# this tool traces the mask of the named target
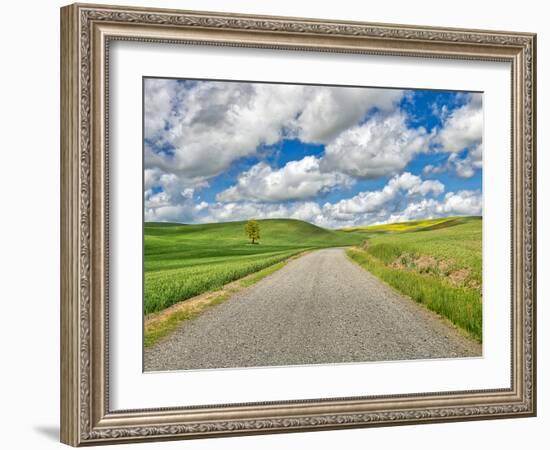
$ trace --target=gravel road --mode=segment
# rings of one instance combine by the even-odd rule
[[[195,369],[351,362],[481,356],[481,345],[464,337],[437,316],[411,300],[402,296],[348,259],[344,249],[335,248],[315,251],[290,262],[283,268],[252,286],[237,293],[224,303],[208,309],[198,318],[184,322],[174,333],[144,352],[144,367],[146,371],[159,370]]]

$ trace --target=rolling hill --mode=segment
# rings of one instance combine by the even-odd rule
[[[452,217],[432,219],[409,221],[361,227],[345,228],[341,229],[341,231],[350,232],[363,232],[368,233],[377,232],[384,233],[399,232],[422,231],[426,231],[450,227],[464,223],[465,220],[474,219],[477,217],[461,216],[462,217]]]

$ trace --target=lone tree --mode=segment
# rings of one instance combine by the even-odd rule
[[[245,225],[245,232],[253,245],[257,243],[256,241],[260,239],[260,228],[259,223],[255,220],[248,220],[246,224]]]

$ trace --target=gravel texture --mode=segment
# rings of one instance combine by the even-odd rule
[[[290,262],[283,268],[252,286],[237,293],[227,301],[206,311],[196,319],[184,322],[177,331],[144,352],[144,367],[145,371],[289,365],[481,356],[481,346],[458,332],[435,314],[398,293],[348,259],[344,249],[334,248],[315,251]]]

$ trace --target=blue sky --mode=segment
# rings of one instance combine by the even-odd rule
[[[458,215],[482,214],[482,141],[483,119],[482,94],[446,91],[343,87],[212,81],[199,81],[145,78],[144,83],[144,188],[145,220],[196,223],[263,218],[290,217],[333,228]]]

